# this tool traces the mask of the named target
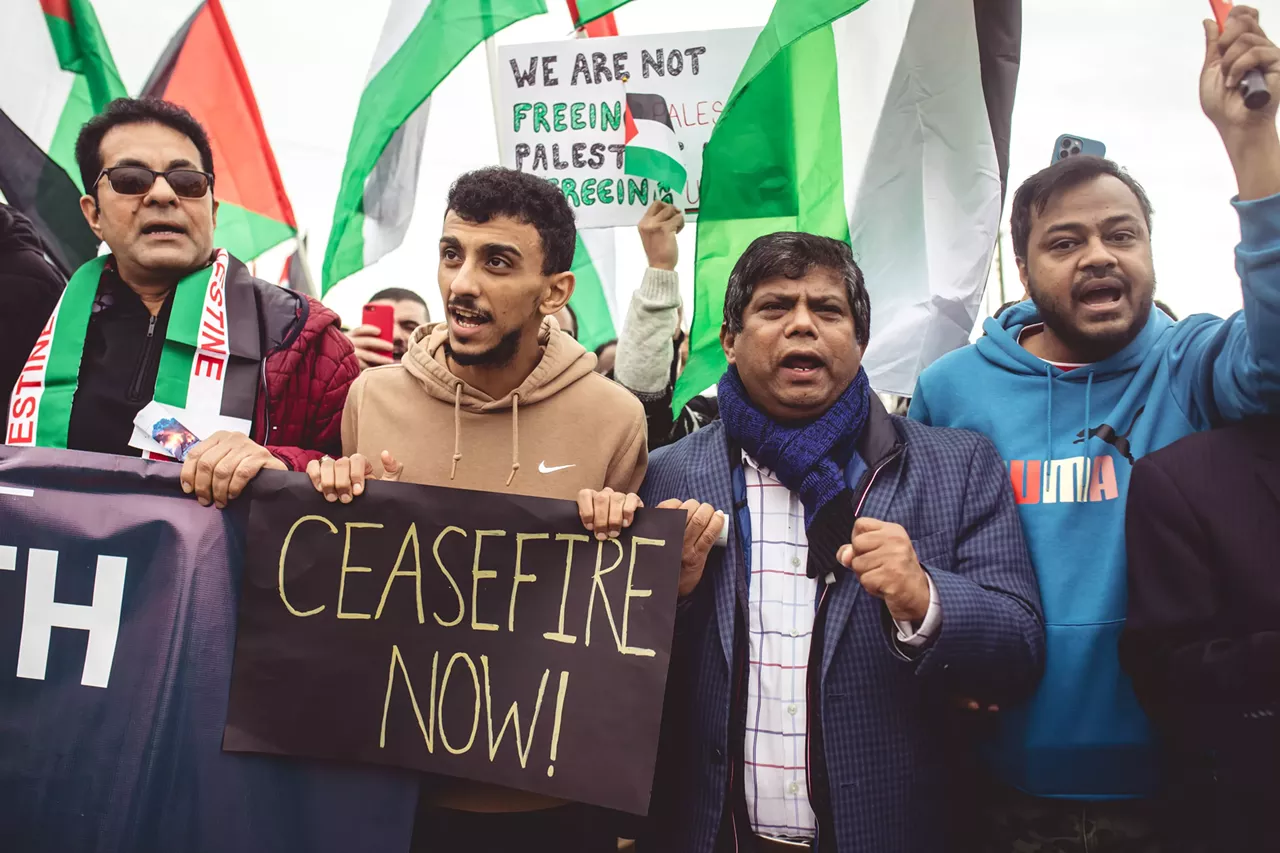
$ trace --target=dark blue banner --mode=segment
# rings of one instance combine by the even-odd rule
[[[56,450],[0,449],[0,850],[27,853],[255,853],[259,851],[403,852],[408,848],[418,787],[417,774],[348,764],[222,752],[240,588],[245,506],[218,511],[181,494],[175,464]]]

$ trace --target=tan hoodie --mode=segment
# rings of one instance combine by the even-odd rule
[[[418,328],[401,363],[364,370],[351,387],[342,418],[343,454],[363,453],[381,474],[380,453],[387,449],[404,468],[401,482],[573,500],[583,488],[637,492],[647,468],[647,439],[643,407],[629,391],[594,371],[596,358],[548,317],[539,332],[544,356],[519,388],[497,401],[451,374],[444,355],[447,323]],[[561,804],[551,797],[464,780],[452,779],[423,793],[434,805],[479,812],[529,811]]]
[[[343,454],[362,453],[380,469],[380,453],[387,449],[404,467],[402,482],[574,500],[580,490],[609,488],[630,493],[638,490],[647,466],[645,420],[641,404],[625,389],[594,371],[595,358],[548,317],[539,332],[544,356],[518,389],[497,400],[452,375],[445,360],[446,323],[418,328],[401,363],[365,370],[350,388],[342,425]]]

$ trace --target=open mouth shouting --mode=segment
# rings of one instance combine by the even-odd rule
[[[1078,289],[1076,300],[1091,313],[1103,313],[1113,311],[1121,306],[1127,294],[1127,287],[1122,281],[1112,278],[1104,278],[1091,281]]]
[[[793,352],[783,357],[780,363],[780,371],[785,378],[791,381],[804,381],[812,379],[825,367],[825,362],[818,356],[810,352]]]
[[[492,317],[486,312],[477,309],[456,304],[449,304],[448,309],[450,332],[459,339],[465,339],[478,333],[487,325],[492,322]]]

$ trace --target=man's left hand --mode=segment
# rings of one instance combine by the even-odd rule
[[[188,494],[194,492],[201,506],[215,505],[219,509],[225,508],[228,501],[239,496],[249,481],[263,469],[287,470],[287,466],[266,449],[242,433],[219,430],[192,448],[184,460],[180,476],[183,491]]]
[[[929,609],[930,594],[928,577],[918,560],[909,536],[902,526],[861,516],[855,521],[850,544],[842,546],[837,555],[839,561],[854,572],[865,590],[872,595],[883,600],[895,620],[916,623],[923,621]]]
[[[644,506],[637,494],[616,492],[609,487],[599,491],[585,489],[580,491],[577,501],[581,520],[587,530],[593,532],[598,540],[618,537],[623,529],[630,526],[634,517],[635,510]]]

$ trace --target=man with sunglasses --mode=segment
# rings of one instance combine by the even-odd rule
[[[183,460],[180,483],[204,505],[226,506],[262,468],[304,470],[310,460],[339,453],[341,413],[349,387],[360,368],[335,314],[313,299],[254,278],[241,262],[213,244],[218,211],[212,150],[204,128],[181,107],[156,99],[118,99],[81,128],[75,152],[85,189],[80,205],[90,227],[111,251],[76,270],[52,315],[36,306],[24,320],[38,333],[35,346],[18,376],[0,376],[0,383],[13,388],[4,438],[8,445],[57,447],[133,456],[167,447]],[[158,412],[168,432],[149,429]]]

